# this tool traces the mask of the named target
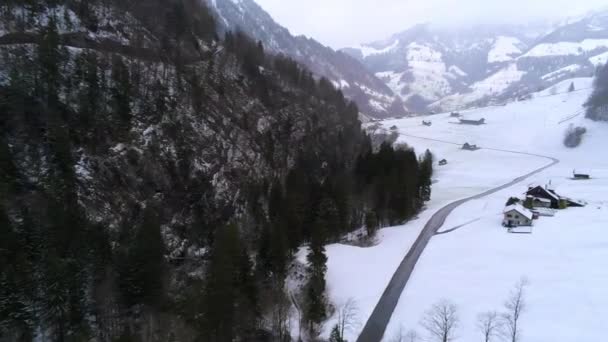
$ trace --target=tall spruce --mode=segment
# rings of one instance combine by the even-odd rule
[[[161,228],[158,216],[152,206],[148,206],[144,211],[142,220],[136,231],[127,246],[124,259],[119,261],[118,269],[120,278],[119,281],[125,303],[131,305],[143,304],[154,308],[158,308],[162,305],[164,298],[163,284],[164,270],[165,266],[164,259],[164,253],[165,249],[161,232]]]
[[[253,327],[257,319],[257,296],[251,272],[251,262],[242,242],[236,225],[229,225],[218,230],[212,252],[204,289],[203,328],[203,333],[205,340],[214,342],[231,341]]]
[[[319,214],[312,230],[308,256],[307,255],[308,267],[307,271],[308,275],[308,283],[306,287],[306,302],[305,315],[311,332],[314,332],[317,328],[327,317],[326,281],[325,280],[327,257],[325,253],[325,235],[328,229],[329,223],[324,215]]]

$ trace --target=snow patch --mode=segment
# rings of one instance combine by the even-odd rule
[[[539,44],[526,53],[523,57],[535,57],[558,56],[564,56],[573,55],[578,56],[591,51],[601,48],[608,48],[608,39],[586,39],[580,42],[570,42],[548,43]]]
[[[488,63],[498,63],[512,61],[515,56],[521,55],[522,52],[520,48],[523,44],[519,39],[513,37],[499,36],[494,42],[492,48],[488,54]]]
[[[577,64],[573,64],[557,70],[553,72],[547,74],[541,77],[544,80],[553,80],[567,74],[573,73],[582,69],[582,66],[581,66]]]
[[[590,63],[594,65],[596,67],[606,65],[608,62],[608,52],[605,52],[605,53],[589,58]]]
[[[364,58],[371,56],[385,54],[392,51],[399,46],[400,41],[398,40],[397,40],[388,46],[382,49],[377,49],[370,46],[364,45],[360,45],[360,46],[355,49],[357,49],[361,52]]]

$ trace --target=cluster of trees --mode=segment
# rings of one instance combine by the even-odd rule
[[[593,120],[604,121],[608,121],[608,63],[597,70],[593,86],[593,91],[585,106],[587,110],[586,116]]]
[[[578,147],[582,143],[583,137],[587,132],[587,130],[585,127],[570,125],[565,133],[564,140],[564,145],[569,148],[573,148]]]
[[[501,340],[511,342],[517,342],[521,341],[522,326],[522,317],[527,309],[527,303],[525,297],[525,293],[529,282],[523,277],[514,287],[504,303],[502,312],[492,311],[481,313],[477,316],[477,321],[476,326],[481,336],[481,340],[485,342],[489,342]],[[427,339],[422,339],[415,330],[411,330],[406,333],[401,329],[397,334],[390,339],[391,342],[410,342],[425,341],[448,342],[458,340],[458,333],[461,323],[458,313],[458,309],[456,305],[447,300],[443,300],[433,305],[425,314],[420,323],[427,333]]]
[[[139,1],[29,0],[17,27],[38,25],[37,16],[49,14],[33,52],[17,45],[2,57],[9,83],[0,87],[0,112],[8,114],[0,127],[0,340],[30,341],[41,331],[51,340],[180,340],[232,341],[243,340],[270,334],[270,340],[289,340],[288,318],[291,299],[285,292],[285,283],[294,252],[305,243],[309,246],[302,309],[307,328],[313,336],[329,314],[325,280],[326,266],[325,244],[365,224],[372,236],[379,227],[400,223],[414,216],[430,197],[433,158],[429,151],[420,160],[413,150],[384,144],[375,152],[369,137],[361,129],[357,108],[327,79],[315,79],[311,73],[287,57],[266,55],[263,45],[240,32],[227,33],[223,42],[218,42],[212,16],[197,0]],[[214,175],[195,171],[195,154],[209,146],[193,145],[184,112],[202,121],[212,121],[210,105],[232,102],[231,96],[242,96],[244,91],[252,103],[262,103],[261,110],[236,116],[230,107],[221,118],[251,137],[250,154],[259,153],[266,171],[238,179],[238,200],[227,205],[217,200],[211,181]],[[79,23],[92,32],[101,29],[103,17],[122,12],[132,15],[158,40],[135,38],[138,54],[93,48],[76,51],[68,49],[60,33]],[[171,258],[164,231],[176,232],[207,252],[197,260]],[[120,155],[110,153],[115,145],[135,145],[144,140],[138,130],[150,126],[160,127],[175,156],[166,152],[156,140]],[[12,1],[2,5],[2,16],[12,16],[23,3]],[[256,119],[268,115],[271,129],[259,133]],[[199,46],[204,44],[226,47],[215,56]],[[96,161],[83,177],[81,162],[85,156]],[[117,203],[115,207],[98,208],[98,198]],[[204,67],[183,63],[197,55]],[[205,277],[189,276],[193,267]],[[240,67],[233,78],[232,60]],[[177,225],[174,219],[181,215],[188,217]],[[69,9],[80,19],[73,22]]]
[[[433,166],[433,156],[428,150],[419,161],[413,149],[403,148],[395,149],[391,144],[383,143],[377,153],[370,151],[360,156],[356,165],[356,171],[358,188],[368,204],[368,209],[372,216],[368,215],[365,221],[369,222],[368,226],[378,226],[377,222],[382,226],[399,224],[415,215],[420,209],[425,201],[430,200]]]

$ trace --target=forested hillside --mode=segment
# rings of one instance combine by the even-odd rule
[[[608,121],[608,64],[598,68],[594,82],[594,89],[586,105],[587,111],[587,117],[593,120]]]
[[[369,222],[385,225],[401,222],[416,214],[430,194],[431,154],[420,162],[413,150],[396,150],[385,144],[375,153],[358,120],[358,109],[325,79],[317,79],[291,59],[266,54],[263,45],[236,31],[219,40],[210,11],[197,0],[9,0],[0,5],[0,313],[0,341],[30,341],[42,336],[51,341],[220,341],[289,340],[287,321],[291,305],[285,293],[285,280],[294,251],[303,244],[310,244],[309,263],[306,274],[304,320],[312,334],[329,314],[329,303],[324,299],[325,244]]]

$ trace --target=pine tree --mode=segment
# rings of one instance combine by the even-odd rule
[[[307,257],[308,263],[308,283],[306,289],[306,299],[307,303],[306,307],[305,316],[309,324],[309,329],[312,333],[320,323],[325,320],[327,315],[327,304],[325,290],[326,288],[325,275],[327,268],[326,264],[327,260],[325,253],[324,240],[325,242],[324,233],[327,228],[327,222],[320,216],[314,226],[312,233],[310,244],[310,250]]]
[[[84,62],[83,69],[83,81],[79,91],[79,104],[78,113],[80,126],[84,132],[87,132],[86,142],[93,147],[97,146],[105,137],[99,133],[102,129],[102,121],[98,119],[100,115],[101,95],[101,86],[100,84],[98,60],[94,53],[87,53],[81,56]]]
[[[55,17],[50,15],[47,26],[44,28],[41,42],[37,46],[37,54],[39,70],[39,78],[41,82],[37,91],[46,101],[47,106],[52,110],[56,110],[58,108],[60,84],[61,84],[60,64],[63,57],[59,47],[60,40]]]
[[[121,56],[115,56],[112,60],[111,86],[110,91],[111,97],[110,104],[115,123],[120,127],[122,132],[127,132],[130,130],[132,117],[131,108],[131,99],[133,95],[133,91],[129,71]]]
[[[420,194],[420,198],[424,201],[429,201],[431,198],[431,190],[433,170],[434,157],[430,151],[427,149],[419,164],[420,166],[420,171],[419,175],[420,179],[419,184]]]
[[[240,238],[236,225],[230,225],[218,230],[213,248],[204,290],[203,330],[206,340],[214,342],[231,341],[254,326],[258,316],[257,299],[257,292],[251,271],[252,265],[246,249]]]
[[[30,330],[28,322],[31,318],[30,314],[27,307],[27,301],[22,290],[29,280],[21,276],[27,271],[24,266],[24,261],[21,257],[22,246],[5,209],[4,204],[0,203],[0,335],[8,336],[8,331],[25,331]]]
[[[164,297],[163,287],[164,263],[164,246],[159,219],[153,208],[149,206],[144,210],[143,219],[128,247],[125,258],[119,266],[119,281],[125,302],[129,305],[144,304],[157,309],[162,304]]]
[[[17,170],[10,150],[7,141],[0,136],[0,198],[5,200],[9,191],[11,191],[16,184],[17,174]]]
[[[378,229],[378,222],[377,215],[374,211],[370,211],[366,213],[365,218],[365,225],[368,237],[374,237]]]
[[[575,86],[573,82],[572,82],[569,87],[568,90],[568,92],[574,92],[575,90]]]

